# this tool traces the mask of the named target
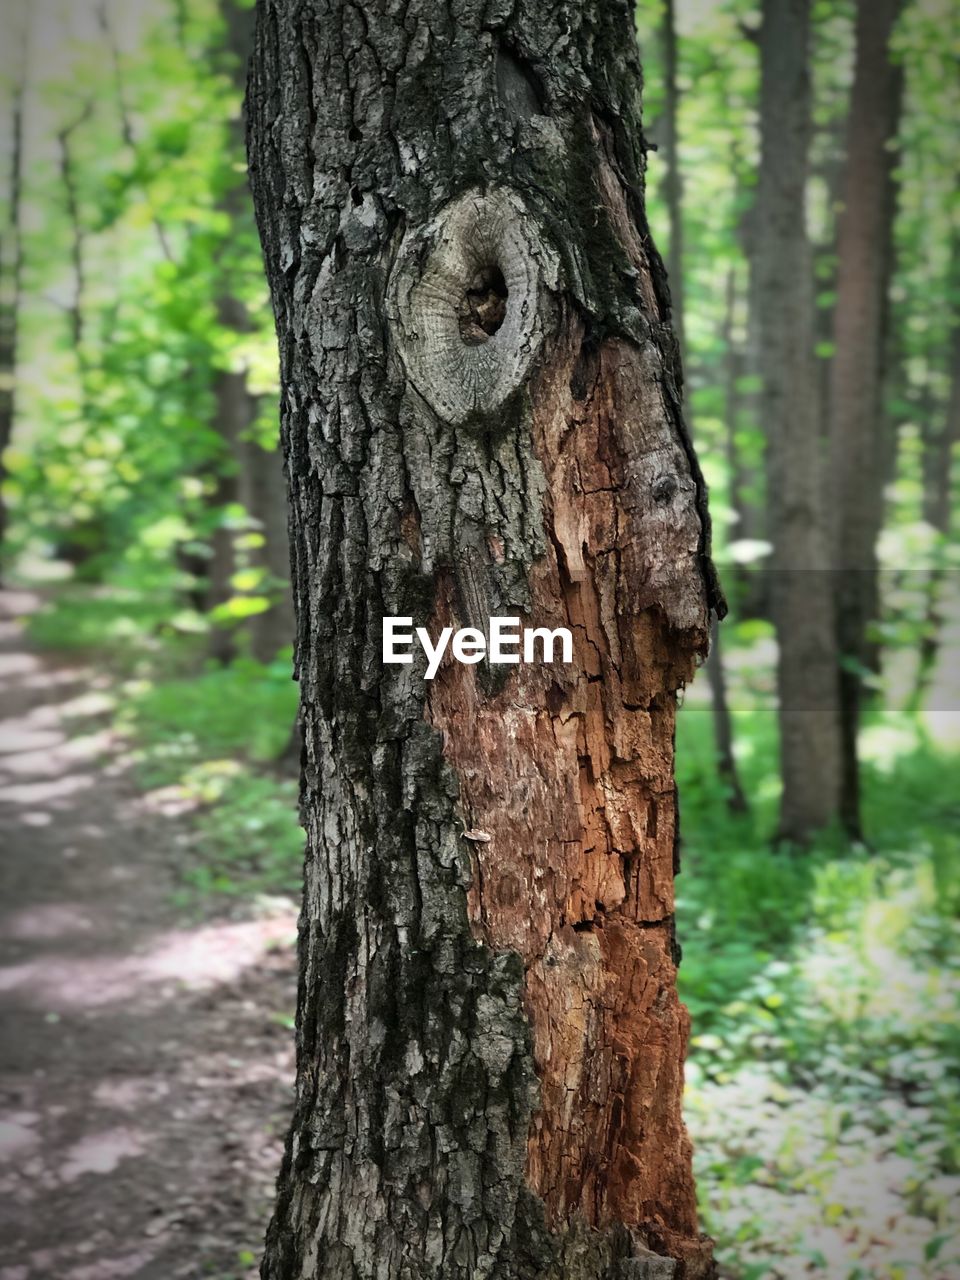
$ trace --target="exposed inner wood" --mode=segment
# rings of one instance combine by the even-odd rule
[[[694,480],[644,351],[613,339],[585,353],[579,323],[570,319],[533,394],[533,445],[548,478],[544,514],[551,547],[532,572],[530,625],[571,628],[575,638],[574,664],[518,666],[494,697],[485,688],[479,668],[448,662],[430,687],[427,716],[444,734],[444,752],[459,776],[465,826],[490,834],[489,842],[468,842],[475,869],[468,907],[474,933],[495,948],[518,950],[525,966],[525,997],[542,1100],[529,1134],[527,1178],[556,1224],[578,1212],[598,1228],[618,1221],[641,1227],[679,1259],[699,1249],[688,1143],[679,1109],[688,1018],[676,995],[672,939],[676,799],[672,773],[676,689],[690,678],[705,641],[706,612],[699,562],[700,529]],[[459,599],[452,577],[442,585],[432,629],[457,620]]]

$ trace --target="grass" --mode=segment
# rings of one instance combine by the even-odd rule
[[[289,749],[296,711],[296,689],[289,677],[289,661],[281,658],[268,666],[243,658],[226,667],[208,665],[195,676],[129,683],[118,720],[137,744],[138,769],[145,786],[174,788],[195,811],[192,846],[195,856],[185,873],[186,894],[296,894],[300,890],[304,840],[297,817],[298,767]]]

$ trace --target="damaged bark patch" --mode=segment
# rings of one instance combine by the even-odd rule
[[[677,998],[672,943],[676,799],[673,775],[675,692],[690,677],[707,641],[707,610],[700,564],[701,531],[697,487],[654,372],[658,352],[609,339],[591,356],[592,377],[582,377],[582,328],[571,318],[533,392],[533,442],[547,480],[543,514],[550,547],[530,573],[530,625],[570,628],[575,648],[573,665],[518,667],[495,696],[485,689],[474,668],[446,663],[428,691],[427,718],[442,732],[445,756],[458,775],[464,826],[489,838],[469,843],[473,874],[467,901],[474,935],[495,949],[519,952],[525,971],[524,997],[541,1097],[528,1137],[526,1182],[545,1204],[548,1222],[558,1228],[578,1213],[597,1229],[620,1223],[639,1229],[697,1274],[697,1258],[706,1253],[698,1235],[689,1146],[680,1113],[687,1015]],[[441,584],[433,627],[454,624],[459,607],[455,584],[449,576]]]

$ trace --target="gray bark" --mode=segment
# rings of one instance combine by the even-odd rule
[[[783,789],[778,836],[802,844],[834,818],[838,812],[840,755],[836,656],[828,562],[823,469],[813,347],[812,259],[803,215],[810,135],[809,0],[765,0],[761,33],[761,159],[754,219],[755,241],[751,285],[762,377],[761,410],[767,437],[767,490],[772,548],[769,578],[772,610],[779,647],[777,679]]]
[[[672,754],[675,693],[705,649],[714,592],[702,480],[682,424],[663,270],[646,231],[633,12],[625,3],[386,3],[357,9],[345,0],[261,0],[248,100],[252,183],[277,319],[282,381],[282,429],[290,495],[307,856],[300,936],[297,1099],[261,1274],[269,1280],[483,1280],[711,1274],[709,1243],[698,1235],[689,1148],[680,1115],[686,1016],[676,1000],[672,905],[676,812]],[[443,622],[480,625],[494,613],[571,626],[577,641],[574,667],[474,668],[451,663],[428,685],[422,668],[380,664],[381,618],[411,615],[434,634]]]

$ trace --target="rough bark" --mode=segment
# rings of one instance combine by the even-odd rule
[[[252,181],[277,319],[282,377],[282,429],[290,490],[307,855],[301,927],[297,1099],[262,1271],[267,1280],[462,1277],[517,1280],[711,1274],[709,1243],[700,1236],[680,1097],[687,1017],[676,996],[672,909],[677,824],[672,750],[676,692],[705,650],[713,595],[703,483],[679,413],[677,360],[662,267],[646,230],[633,11],[623,2],[353,5],[344,1],[261,0],[248,101]],[[422,667],[381,664],[381,618],[408,615],[435,633],[447,621],[482,627],[498,613],[574,632],[575,663],[498,668],[450,663],[428,684]]]
[[[839,733],[835,638],[828,571],[824,482],[814,364],[812,272],[804,209],[810,133],[809,0],[765,0],[760,38],[761,72],[761,158],[754,218],[755,242],[751,280],[753,316],[758,337],[762,380],[761,413],[767,436],[767,484],[771,542],[769,586],[779,650],[777,679],[783,789],[778,835],[787,842],[804,843],[836,816],[839,802]]]
[[[838,269],[830,391],[830,438],[837,633],[842,663],[839,674],[842,727],[842,820],[850,835],[861,837],[857,735],[860,726],[861,669],[867,662],[866,630],[877,606],[876,543],[882,516],[881,368],[893,215],[889,144],[897,132],[900,74],[890,61],[888,43],[902,0],[858,0],[854,79],[847,133],[847,155],[837,239]]]

